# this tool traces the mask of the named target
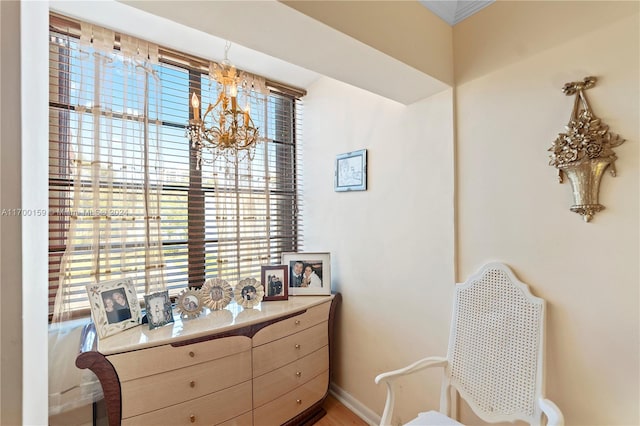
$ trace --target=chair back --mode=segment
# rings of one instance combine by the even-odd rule
[[[527,285],[519,281],[506,265],[499,263],[489,263],[463,283],[456,286],[452,324],[448,353],[449,367],[446,373],[450,385],[454,387],[480,418],[488,422],[523,420],[533,425],[540,425],[542,417],[539,401],[544,392],[543,383],[544,320],[545,306],[544,300],[531,294]]]

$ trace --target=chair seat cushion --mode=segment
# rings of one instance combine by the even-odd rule
[[[412,420],[404,426],[463,426],[462,424],[450,418],[439,412],[435,411],[430,411],[426,412],[422,412],[418,414],[418,417]]]

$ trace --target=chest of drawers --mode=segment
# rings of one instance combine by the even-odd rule
[[[340,294],[331,296],[301,296],[282,301],[261,303],[260,309],[245,312],[236,306],[226,311],[212,312],[207,316],[154,330],[138,327],[99,341],[90,326],[86,331],[76,365],[80,368],[89,368],[98,376],[103,388],[110,425],[237,425],[275,426],[305,423],[323,416],[322,404],[327,394],[330,380],[330,354],[335,308],[340,298]]]

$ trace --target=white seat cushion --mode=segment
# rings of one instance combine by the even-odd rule
[[[410,426],[408,425],[417,426],[463,426],[462,424],[450,418],[439,412],[435,411],[431,411],[427,412],[422,412],[418,414],[418,417],[412,420],[404,426]]]

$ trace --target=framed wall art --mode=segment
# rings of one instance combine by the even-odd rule
[[[169,297],[168,290],[158,292],[144,296],[146,307],[146,314],[149,326],[149,329],[154,329],[174,322],[172,310],[171,301]]]
[[[342,154],[337,155],[335,166],[335,191],[339,192],[350,191],[367,191],[367,149]]]
[[[331,295],[331,272],[330,253],[310,253],[302,252],[300,253],[283,253],[281,262],[289,268],[289,295]]]
[[[91,308],[91,313],[97,334],[100,338],[104,338],[140,324],[142,319],[140,306],[135,287],[131,279],[126,279],[122,280],[115,280],[102,282],[98,284],[90,284],[86,286]]]
[[[289,269],[287,265],[265,265],[261,267],[261,280],[265,290],[265,295],[263,300],[267,301],[280,300],[288,300],[288,275]]]

